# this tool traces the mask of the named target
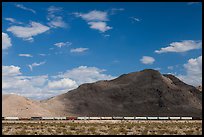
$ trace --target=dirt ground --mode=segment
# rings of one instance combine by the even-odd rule
[[[77,120],[73,121],[2,121],[2,134],[5,135],[202,135],[202,120],[191,120],[187,121],[183,120],[176,121],[168,120],[167,121],[163,120],[162,121],[156,120],[149,121],[143,120],[135,120],[131,121],[117,120]]]

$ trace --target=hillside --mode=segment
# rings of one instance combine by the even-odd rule
[[[76,89],[72,90],[68,92],[52,98],[45,100],[40,101],[40,102],[29,100],[23,97],[3,96],[3,116],[11,116],[11,114],[17,116],[50,116],[48,115],[57,116],[125,116],[185,116],[202,117],[202,93],[194,87],[184,83],[174,76],[166,74],[162,75],[157,70],[147,69],[142,71],[125,74],[115,79],[108,81],[100,81],[92,83],[83,84]]]

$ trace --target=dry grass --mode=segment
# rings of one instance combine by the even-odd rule
[[[102,121],[93,120],[89,121],[19,121],[15,122],[9,121],[3,121],[2,127],[2,131],[3,135],[201,135],[202,133],[202,121],[191,121],[193,120],[187,121],[119,121],[121,120],[115,121]]]

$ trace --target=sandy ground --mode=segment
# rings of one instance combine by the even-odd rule
[[[2,133],[5,135],[202,135],[202,120],[191,120],[187,121],[183,120],[177,121],[164,121],[154,120],[150,121],[140,120],[126,121],[122,120],[79,120],[67,121],[62,121],[2,121]]]

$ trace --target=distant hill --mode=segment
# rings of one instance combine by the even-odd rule
[[[39,102],[28,99],[24,97],[12,94],[10,95],[2,95],[2,116],[15,116],[22,117],[39,116],[52,116],[52,113],[47,110],[44,108],[43,108]]]
[[[100,81],[93,83],[83,84],[76,89],[72,90],[68,92],[52,98],[38,102],[39,107],[44,109],[43,113],[52,113],[52,115],[65,116],[69,115],[76,116],[185,116],[202,117],[202,94],[199,90],[192,86],[186,84],[174,76],[166,74],[163,75],[158,71],[150,69],[145,70],[122,75],[115,79],[107,81]],[[9,110],[13,109],[12,104],[6,109]],[[3,99],[3,105],[9,104],[10,102],[4,103]],[[4,111],[3,114],[7,114]]]

